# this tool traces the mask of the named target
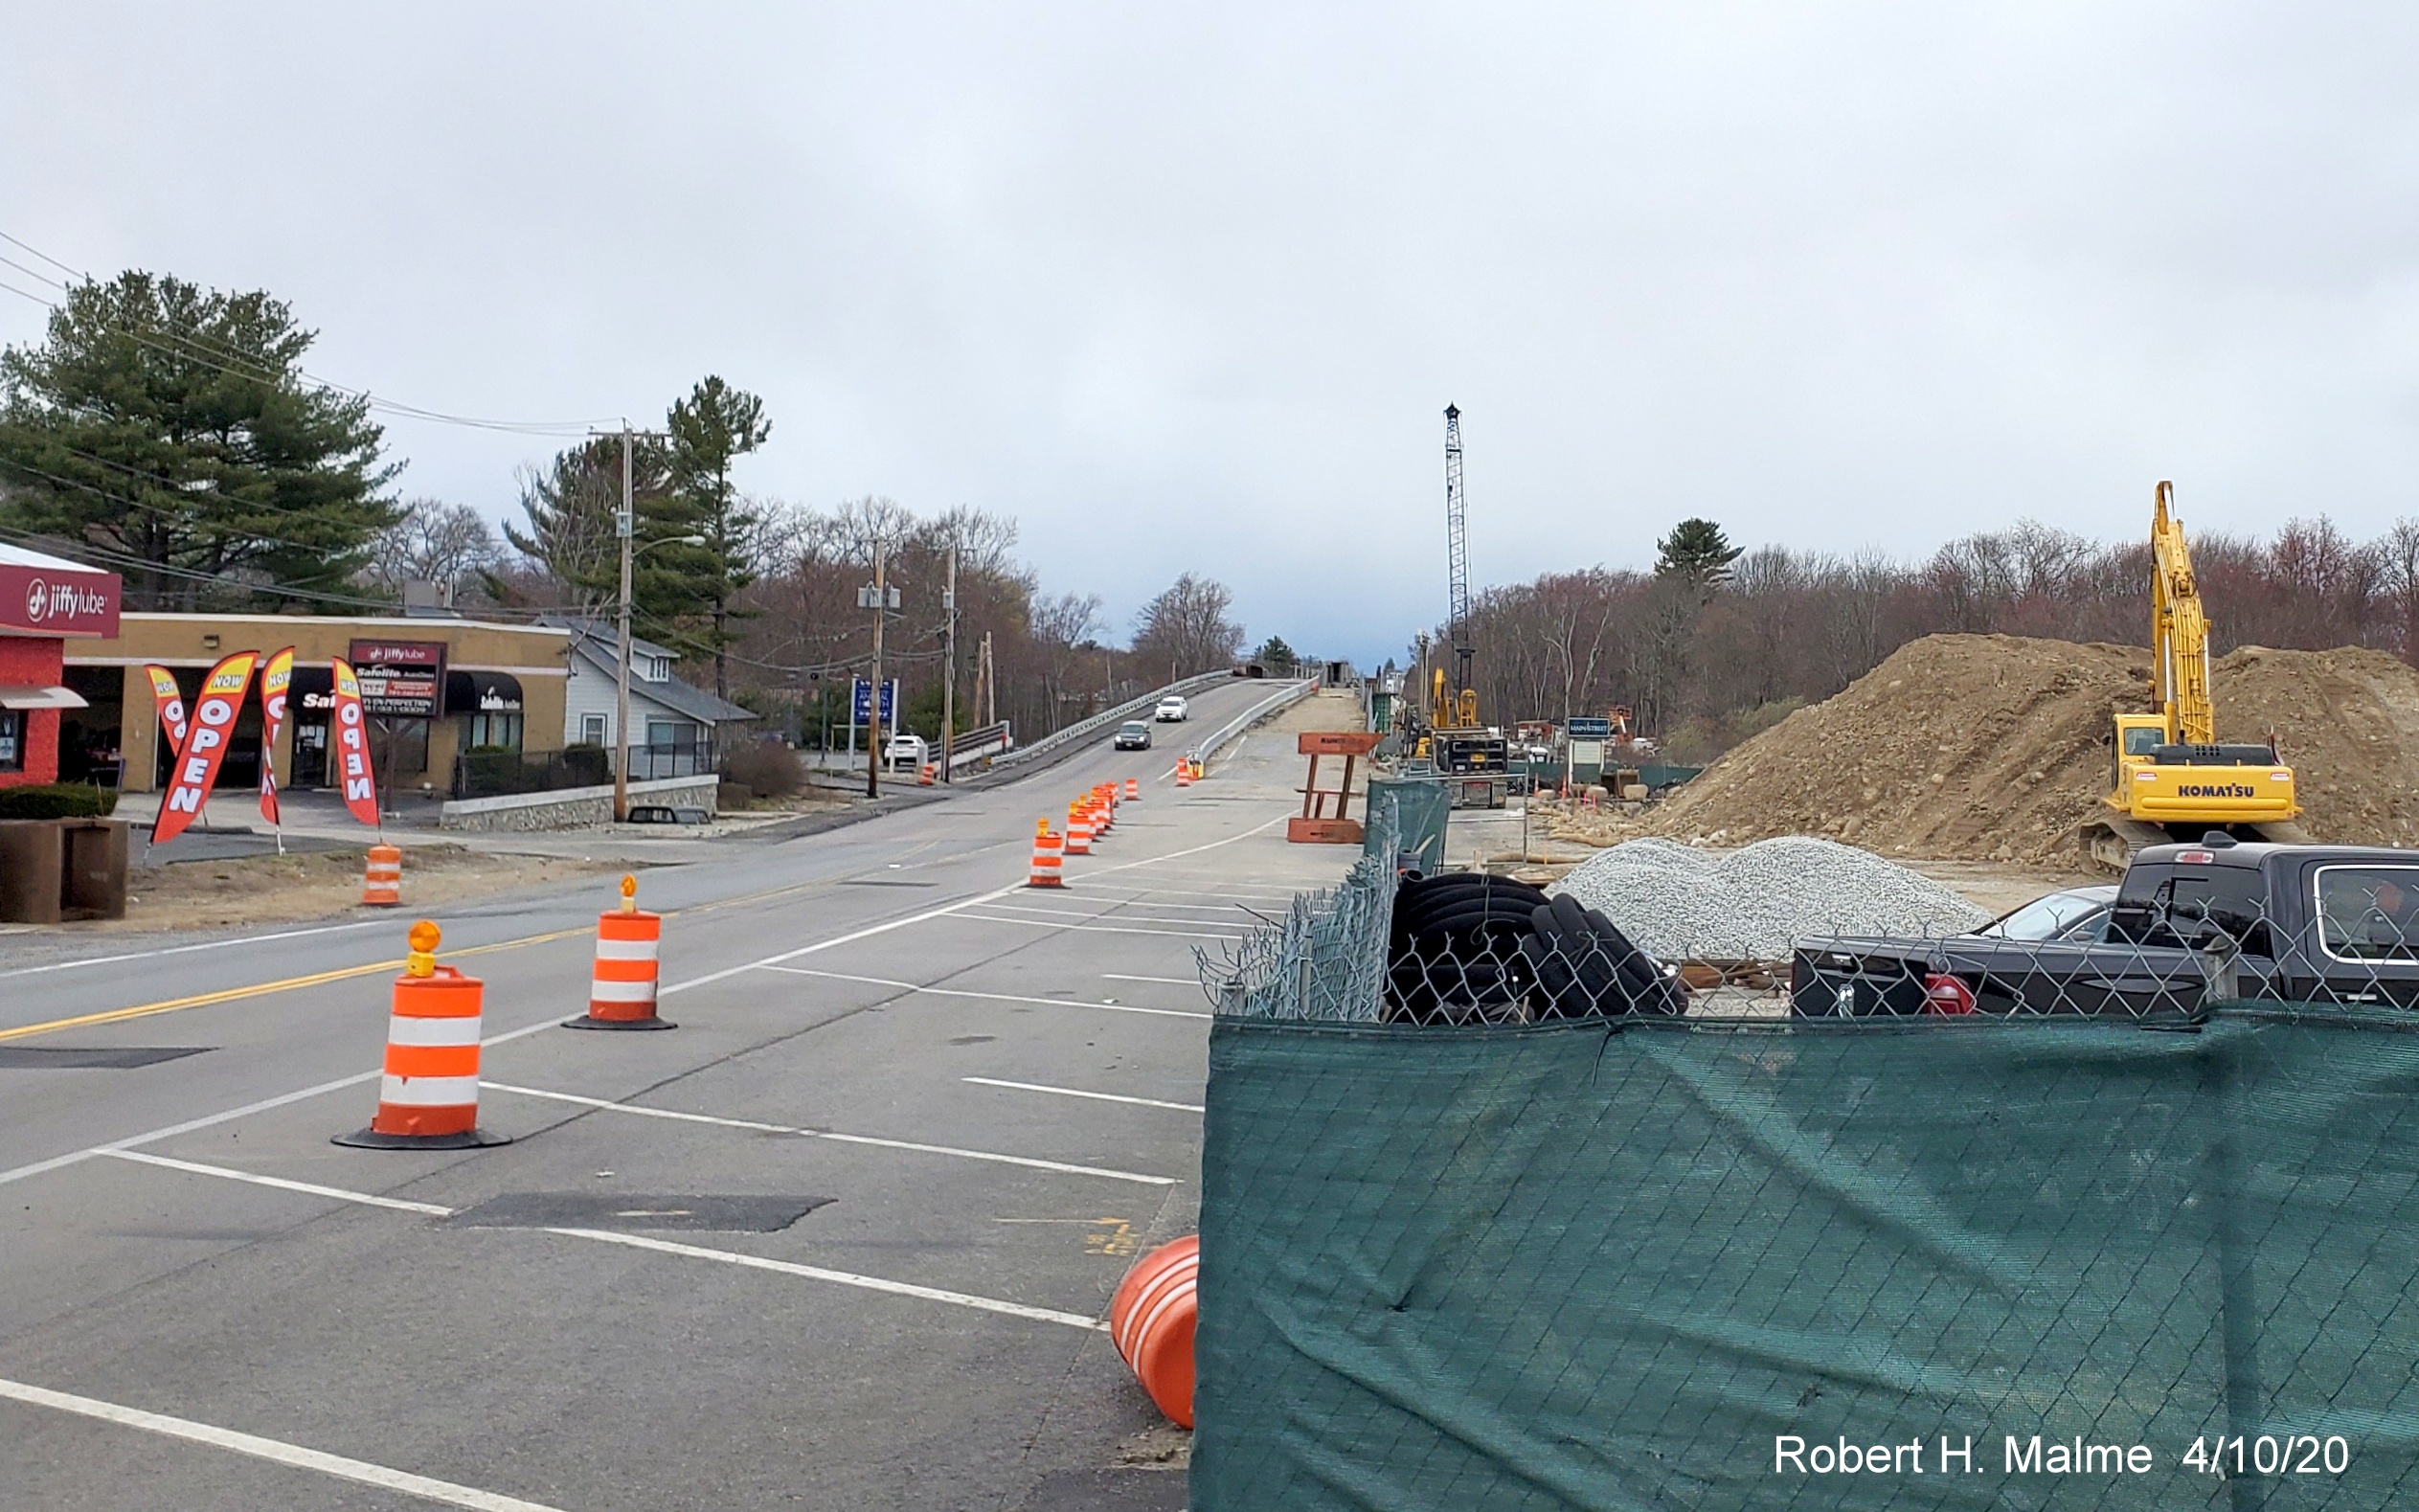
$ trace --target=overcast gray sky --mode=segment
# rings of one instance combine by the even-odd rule
[[[1744,542],[1913,553],[2027,514],[2099,536],[2139,533],[2157,478],[2175,477],[2189,525],[2259,531],[2321,509],[2364,536],[2412,505],[2419,254],[2419,9],[2407,5],[1281,5],[120,7],[11,5],[0,60],[0,228],[102,277],[128,265],[283,295],[321,335],[314,371],[411,404],[486,417],[649,418],[709,370],[765,396],[776,434],[742,480],[755,492],[818,505],[880,492],[925,510],[966,502],[1015,515],[1046,588],[1102,592],[1119,619],[1185,568],[1227,580],[1251,631],[1372,661],[1442,612],[1441,406],[1464,407],[1474,575],[1481,584],[1582,565],[1643,565],[1671,521],[1705,513]],[[515,469],[551,443],[459,427],[394,422],[406,489],[509,511]],[[0,295],[0,341],[35,338],[43,310]]]

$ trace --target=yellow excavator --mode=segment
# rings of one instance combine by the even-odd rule
[[[2087,836],[2093,855],[2119,867],[2140,846],[2199,837],[2212,828],[2244,831],[2272,839],[2298,838],[2295,774],[2280,760],[2272,736],[2267,743],[2219,743],[2209,679],[2208,628],[2181,523],[2173,513],[2173,485],[2162,480],[2156,487],[2152,531],[2152,603],[2150,695],[2158,711],[2114,715],[2112,777],[2101,831]]]

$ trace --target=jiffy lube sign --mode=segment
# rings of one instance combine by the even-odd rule
[[[0,627],[61,636],[115,637],[119,632],[120,578],[114,574],[18,564],[0,559]]]

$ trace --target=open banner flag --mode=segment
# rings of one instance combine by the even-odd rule
[[[351,666],[342,658],[331,659],[333,734],[344,799],[350,813],[362,824],[378,827],[380,820],[371,756],[361,703],[359,682]]]
[[[215,781],[260,655],[256,650],[229,654],[215,666],[202,683],[152,834],[152,844],[164,844],[181,833],[198,815]]]
[[[262,816],[274,824],[282,824],[275,774],[275,756],[285,720],[288,691],[292,675],[294,648],[290,646],[271,655],[260,672],[260,693],[263,712],[261,756],[260,766],[260,803]]]
[[[145,666],[154,693],[156,712],[171,754],[181,751],[186,734],[187,710],[180,689],[171,671],[163,666],[152,664]]]

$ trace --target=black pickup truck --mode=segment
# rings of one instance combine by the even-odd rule
[[[1791,1005],[1797,1016],[2096,1015],[2145,1018],[2189,1015],[2206,996],[2419,1006],[2419,849],[2243,843],[2214,832],[2202,843],[2146,847],[2133,859],[2119,886],[2102,940],[2014,940],[1969,935],[1937,937],[1820,937],[1799,940],[1791,962]]]

